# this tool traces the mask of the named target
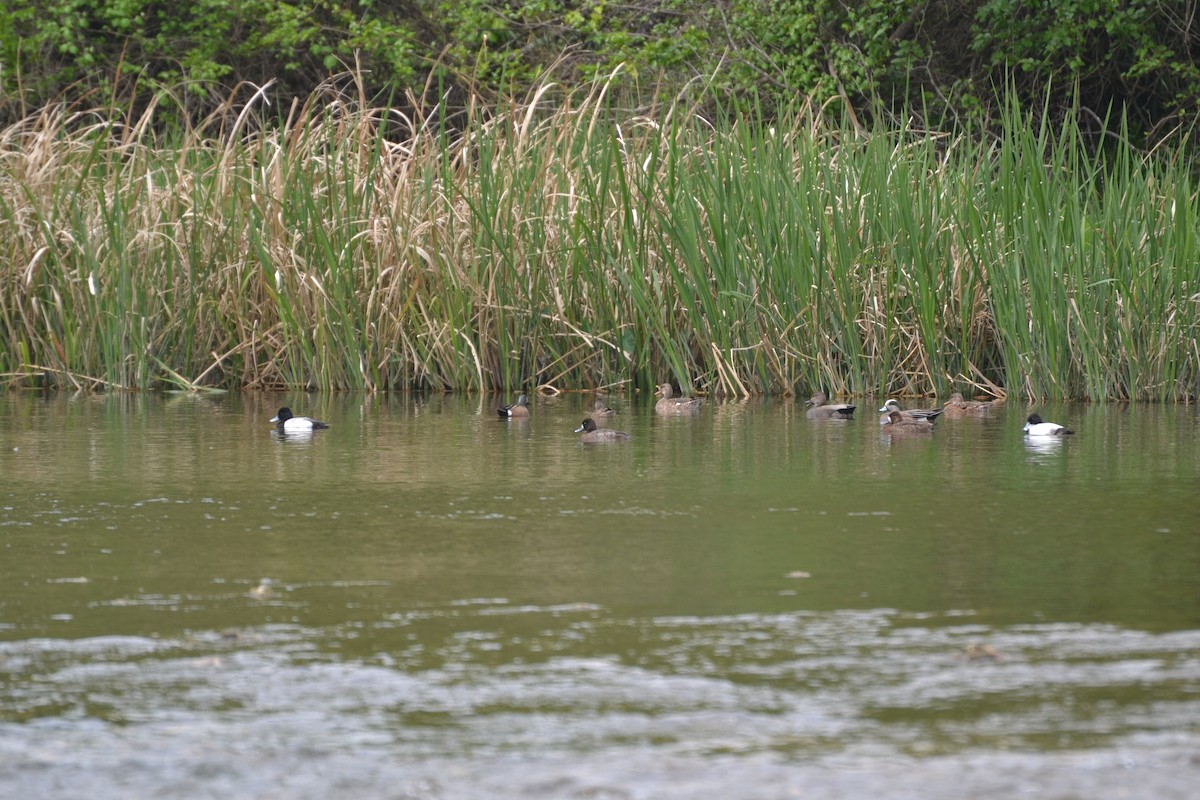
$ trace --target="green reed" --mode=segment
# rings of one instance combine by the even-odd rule
[[[8,383],[114,388],[305,387],[328,389],[556,390],[605,386],[646,389],[666,379],[691,390],[730,394],[807,392],[941,394],[954,388],[1031,397],[1191,399],[1200,388],[1200,251],[1196,191],[1183,153],[1146,156],[1122,145],[1118,127],[1104,150],[1091,156],[1072,124],[1053,131],[1012,108],[998,140],[895,128],[862,133],[829,125],[807,106],[770,125],[752,107],[713,120],[682,104],[649,116],[627,118],[609,106],[603,84],[586,94],[550,98],[551,88],[502,110],[474,106],[451,128],[432,108],[406,116],[332,91],[319,93],[279,125],[249,125],[256,107],[234,108],[222,123],[169,136],[154,133],[152,113],[129,122],[112,113],[48,109],[0,133],[0,373]]]

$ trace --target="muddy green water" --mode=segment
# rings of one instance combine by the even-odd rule
[[[491,398],[231,395],[91,396],[0,394],[0,796],[51,798],[597,798],[1126,797],[1193,798],[1200,783],[1200,423],[1194,407],[1045,406],[1041,415],[1077,429],[1072,440],[1033,446],[1020,433],[1026,409],[1016,404],[990,420],[942,421],[931,438],[893,440],[881,435],[871,401],[851,423],[811,423],[792,400],[715,403],[693,418],[655,418],[648,406],[614,396],[629,443],[584,447],[573,433],[592,398],[538,399],[529,421],[498,421]],[[267,421],[283,403],[333,425],[311,437],[277,437]],[[1000,659],[967,657],[971,644],[992,647]]]

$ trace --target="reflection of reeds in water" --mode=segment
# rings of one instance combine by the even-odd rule
[[[246,126],[255,106],[230,126],[157,134],[151,116],[123,122],[103,108],[88,118],[53,107],[0,131],[0,281],[0,374],[79,387],[225,386],[384,389],[417,386],[483,391],[541,384],[582,388],[633,380],[644,389],[669,378],[712,395],[826,389],[835,394],[945,391],[951,382],[999,385],[1029,396],[1179,398],[1195,392],[1200,375],[1196,265],[1200,260],[1197,203],[1183,161],[1146,160],[1116,145],[1103,157],[1087,157],[1070,122],[1055,142],[1015,111],[995,144],[895,129],[859,139],[800,113],[771,127],[747,117],[714,125],[680,108],[630,120],[606,109],[601,93],[547,102],[548,94],[486,114],[476,106],[453,131],[431,116],[404,117],[328,92],[316,95],[280,128]]]

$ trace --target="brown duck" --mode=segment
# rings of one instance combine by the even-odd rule
[[[934,430],[934,423],[928,419],[921,418],[905,419],[899,411],[891,411],[881,419],[881,430],[887,434],[930,433]]]
[[[680,397],[673,396],[673,389],[670,383],[665,383],[658,386],[656,394],[659,398],[655,406],[655,411],[660,414],[682,414],[695,412],[699,410],[703,402],[702,398],[684,396]]]
[[[530,416],[530,411],[528,405],[528,399],[525,394],[521,394],[513,405],[501,407],[497,411],[499,416],[503,418],[521,418]]]
[[[960,392],[954,392],[945,403],[942,410],[946,418],[955,419],[967,417],[982,417],[990,415],[992,411],[1002,401],[996,400],[987,401],[965,400]]]
[[[612,408],[607,406],[603,400],[597,399],[595,402],[593,410],[590,415],[594,418],[609,418],[615,416],[617,412]]]

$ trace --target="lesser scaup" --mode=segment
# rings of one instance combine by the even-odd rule
[[[1071,435],[1075,432],[1059,424],[1048,422],[1044,422],[1037,413],[1030,414],[1023,429],[1027,436],[1042,437],[1060,437],[1066,435]]]
[[[330,428],[327,423],[305,417],[295,417],[289,407],[279,408],[278,414],[269,421],[275,423],[279,430],[286,432],[310,431]]]
[[[590,417],[585,419],[574,432],[583,434],[579,439],[584,443],[594,443],[620,441],[624,441],[630,438],[628,433],[610,429],[598,428],[594,420]]]

